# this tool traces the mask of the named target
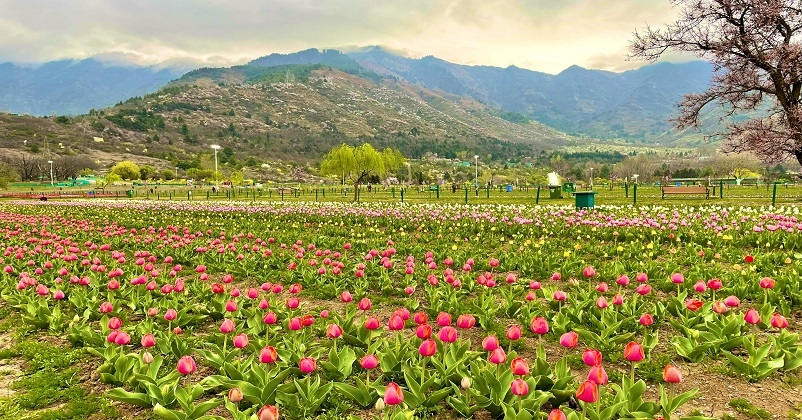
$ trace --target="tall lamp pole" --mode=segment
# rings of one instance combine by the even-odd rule
[[[474,156],[475,160],[475,187],[478,191],[478,160],[479,156],[477,155]]]
[[[50,160],[48,162],[50,165],[50,170],[51,186],[54,186],[54,182],[53,167],[53,162],[54,161]]]
[[[406,167],[407,165],[408,171],[408,178],[407,182],[408,186],[411,185],[411,165],[409,162],[405,162]]]
[[[593,167],[590,167],[590,187],[592,191],[593,185]]]
[[[214,149],[215,165],[215,175],[214,173],[216,190],[219,190],[218,173],[218,160],[217,153],[220,148],[220,146],[215,144],[210,147]]]
[[[175,179],[178,180],[178,168],[176,165],[175,170]]]

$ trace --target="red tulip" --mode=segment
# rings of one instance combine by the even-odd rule
[[[399,385],[394,382],[390,382],[387,386],[385,391],[384,398],[384,402],[388,405],[398,405],[404,401],[404,396],[402,391]]]
[[[258,420],[278,420],[279,416],[278,411],[276,406],[270,405],[266,405],[259,410],[257,414]]]
[[[456,341],[458,337],[457,330],[453,327],[447,326],[442,329],[438,332],[438,337],[442,342],[447,343],[452,343]]]
[[[241,349],[247,347],[249,341],[247,335],[243,333],[236,335],[233,339],[233,343],[235,347]]]
[[[595,403],[599,398],[599,392],[598,387],[596,383],[591,381],[584,381],[580,386],[576,392],[576,397],[580,400],[587,403]]]
[[[469,314],[464,314],[459,316],[456,323],[457,327],[464,329],[469,329],[476,325],[476,320],[474,316]]]
[[[302,325],[306,327],[310,326],[314,324],[315,319],[312,315],[306,314],[307,315],[302,315],[300,318]]]
[[[259,358],[261,363],[270,364],[274,363],[278,360],[278,355],[276,349],[272,346],[265,346],[260,352]]]
[[[668,383],[682,383],[682,377],[681,373],[679,369],[672,365],[665,365],[663,372],[663,379]]]
[[[437,350],[437,346],[436,342],[432,339],[425,339],[421,344],[418,350],[420,355],[426,357],[430,357],[435,354]]]
[[[697,299],[691,299],[685,302],[685,304],[686,308],[692,311],[696,311],[700,309],[704,304],[703,302]]]
[[[308,374],[316,370],[316,362],[314,358],[306,357],[299,360],[299,367],[302,372]]]
[[[754,308],[750,308],[747,312],[744,317],[744,319],[747,323],[752,325],[759,324],[761,321],[760,315]]]
[[[574,348],[578,345],[578,341],[579,337],[577,333],[573,331],[570,331],[563,334],[560,338],[560,343],[562,347],[569,348]]]
[[[197,367],[195,360],[190,356],[184,356],[179,359],[177,365],[177,369],[180,374],[185,376],[192,373],[196,371]]]
[[[723,284],[721,280],[717,278],[714,278],[707,281],[707,287],[711,289],[712,290],[718,290],[722,288]]]
[[[519,396],[526,396],[529,391],[529,387],[526,381],[519,378],[512,381],[511,386],[511,390],[514,395]]]
[[[605,370],[601,364],[592,366],[589,372],[587,381],[588,380],[600,385],[608,384],[607,383],[609,379],[607,374]]]
[[[633,363],[640,362],[645,359],[645,355],[643,347],[639,343],[632,341],[625,346],[624,353],[624,358]]]
[[[751,255],[746,255],[744,258],[744,262],[747,263],[753,263],[754,261],[754,257]]]
[[[529,367],[527,362],[523,358],[517,357],[511,361],[510,369],[514,375],[522,376],[529,374]]]

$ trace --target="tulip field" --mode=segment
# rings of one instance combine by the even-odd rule
[[[0,202],[0,366],[18,367],[0,397],[3,418],[260,419],[565,419],[792,418],[802,410],[802,345],[798,334],[802,319],[802,218],[798,207],[650,206],[598,206],[593,211],[564,206],[277,202],[153,201],[95,199],[91,201]],[[93,403],[89,412],[69,402],[79,400]]]

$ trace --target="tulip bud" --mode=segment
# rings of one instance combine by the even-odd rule
[[[316,362],[314,358],[308,357],[304,357],[299,362],[299,369],[304,373],[308,374],[316,370]]]
[[[471,379],[468,377],[463,377],[461,380],[460,385],[462,389],[469,389],[471,386]]]
[[[567,418],[565,414],[560,409],[554,408],[550,413],[547,420],[567,420]]]
[[[383,398],[379,398],[376,402],[374,406],[375,409],[380,412],[384,410],[386,405]]]
[[[588,349],[583,352],[582,359],[584,364],[591,367],[597,365],[601,364],[602,360],[602,353],[595,349]]]
[[[506,354],[503,349],[499,347],[492,352],[489,358],[489,361],[497,366],[506,362],[507,358]]]
[[[258,412],[257,415],[258,420],[278,420],[279,417],[277,407],[270,405],[263,406]]]
[[[589,372],[588,377],[588,381],[592,381],[598,385],[602,385],[606,384],[609,380],[608,376],[605,370],[601,364],[592,366]]]
[[[507,339],[513,341],[520,339],[522,332],[521,327],[517,325],[514,325],[507,329],[506,335]]]
[[[625,346],[624,353],[624,358],[633,363],[640,362],[645,359],[645,355],[643,347],[639,343],[632,341]]]
[[[235,387],[235,388],[230,389],[228,395],[228,399],[233,402],[236,403],[240,402],[243,398],[243,394],[242,392],[239,388]]]
[[[261,363],[270,364],[274,363],[278,360],[278,355],[276,349],[272,346],[266,346],[261,350],[259,358]]]
[[[773,327],[781,329],[786,328],[787,328],[789,324],[786,318],[782,315],[778,313],[774,313],[772,317],[770,322]]]
[[[142,354],[142,361],[144,364],[148,364],[148,365],[154,362],[154,357],[150,352],[146,351]]]
[[[523,358],[517,357],[511,361],[510,369],[514,375],[522,376],[529,374],[529,367],[527,362]]]
[[[519,396],[523,396],[527,395],[529,391],[529,387],[526,381],[519,378],[512,381],[511,386],[511,391],[514,395]]]
[[[744,319],[747,323],[752,325],[759,324],[761,321],[760,315],[754,308],[750,308],[747,312],[744,317]]]
[[[576,397],[580,400],[587,403],[595,403],[599,398],[599,393],[597,384],[591,381],[586,381],[582,383],[576,392]]]
[[[184,356],[179,359],[177,366],[177,369],[179,373],[185,376],[192,373],[196,371],[197,367],[195,360],[190,356]]]
[[[418,350],[420,355],[426,357],[430,357],[435,354],[437,350],[437,346],[436,342],[432,339],[425,339],[421,344]]]
[[[490,336],[485,337],[482,342],[482,348],[487,351],[493,351],[499,347],[499,343],[497,338],[493,335],[488,335]]]

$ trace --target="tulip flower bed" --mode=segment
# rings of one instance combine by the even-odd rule
[[[266,205],[219,203],[111,201],[0,204],[0,293],[5,317],[19,322],[17,338],[53,339],[78,360],[84,352],[91,385],[115,412],[107,417],[184,419],[427,418],[592,419],[717,417],[736,408],[708,404],[721,387],[788,384],[791,397],[769,401],[772,413],[787,415],[800,403],[802,351],[798,334],[802,289],[798,268],[802,259],[802,221],[797,208],[651,207],[603,207],[589,212],[563,207],[281,203]],[[751,397],[748,392],[730,392],[732,400]],[[725,381],[707,383],[714,374]],[[16,396],[8,403],[23,407]]]

